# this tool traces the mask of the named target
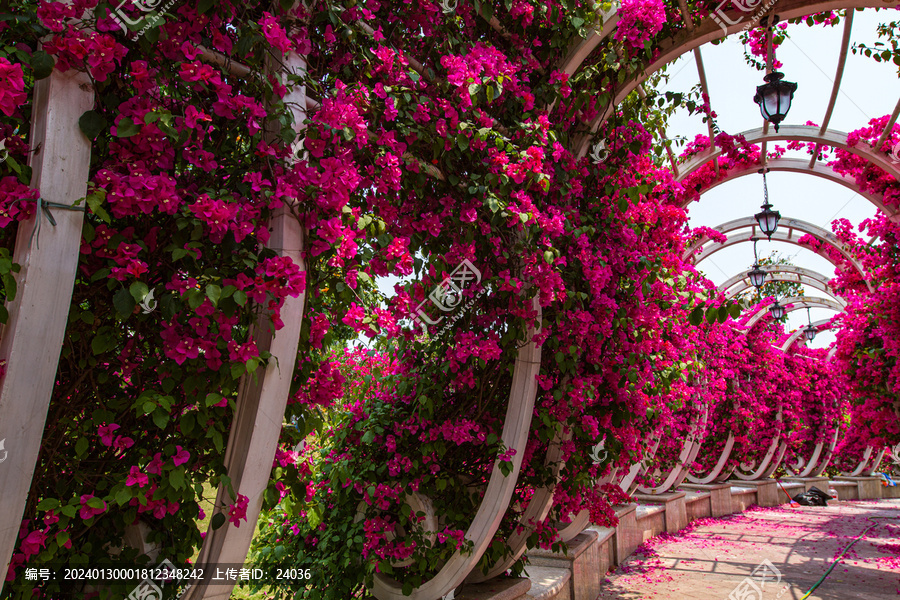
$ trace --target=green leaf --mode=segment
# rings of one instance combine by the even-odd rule
[[[37,505],[37,510],[41,511],[45,511],[52,510],[58,508],[60,504],[58,499],[54,498],[46,498]]]
[[[162,410],[158,410],[153,413],[153,421],[159,428],[164,429],[168,423],[169,419],[169,413]]]
[[[115,339],[111,334],[111,328],[107,327],[103,327],[98,331],[97,335],[93,338],[91,343],[92,347],[92,351],[94,355],[99,355],[109,350],[114,347],[116,343]]]
[[[120,506],[122,506],[129,502],[133,497],[131,491],[128,487],[124,487],[124,488],[118,491],[115,497],[116,503]]]
[[[222,294],[222,289],[217,285],[211,284],[206,285],[206,294],[209,298],[214,306],[217,306]]]
[[[223,396],[219,394],[215,393],[210,393],[206,396],[205,403],[206,407],[212,406],[218,403],[222,400]]]
[[[30,61],[31,66],[33,70],[35,80],[43,79],[47,77],[51,74],[55,64],[54,59],[47,53],[41,50],[38,50],[32,54]]]
[[[245,292],[241,290],[236,290],[233,295],[235,301],[238,305],[243,306],[247,303],[248,298]]]
[[[78,508],[72,504],[61,507],[60,512],[66,516],[70,517],[70,518],[74,517],[77,512],[78,512]]]
[[[689,321],[692,325],[697,326],[701,324],[703,317],[703,311],[702,307],[697,307],[690,313],[689,317]]]
[[[365,444],[371,444],[374,440],[375,436],[374,431],[370,430],[363,435],[361,442]]]
[[[225,514],[220,512],[212,516],[211,522],[211,526],[212,530],[216,530],[222,527],[226,522],[226,518]]]
[[[174,470],[169,473],[169,481],[172,486],[177,489],[182,489],[185,487],[184,474],[184,468],[179,468]]]
[[[87,438],[83,437],[76,442],[75,447],[76,456],[79,457],[83,456],[86,452],[88,448],[89,444]]]
[[[725,323],[728,317],[728,306],[723,305],[718,308],[718,322],[721,324]]]
[[[130,291],[125,289],[120,289],[115,293],[113,300],[113,304],[121,318],[125,318],[133,313],[136,303]]]
[[[70,538],[70,534],[64,531],[57,533],[56,538],[55,538],[58,545],[62,547],[67,543]]]
[[[17,283],[14,276],[13,277],[9,272],[0,274],[0,278],[2,278],[3,284],[6,292],[7,300],[11,300],[14,299],[17,293]]]
[[[143,301],[149,293],[149,288],[144,282],[137,281],[132,283],[129,289],[130,294],[137,304]]]
[[[140,132],[140,126],[137,124],[129,117],[125,117],[120,120],[116,126],[116,136],[119,138],[125,138],[133,136]]]
[[[85,199],[92,213],[94,214],[106,223],[111,223],[111,218],[108,212],[102,206],[105,196],[105,191],[99,191],[88,195]]]
[[[153,412],[157,408],[157,404],[151,401],[147,401],[142,404],[142,409],[145,415]]]
[[[188,412],[181,417],[180,423],[180,427],[182,434],[189,435],[194,428],[196,424],[196,417],[194,412]]]
[[[198,5],[198,14],[203,15],[212,8],[216,4],[216,0],[201,0]]]
[[[246,369],[244,364],[240,363],[236,363],[231,365],[231,374],[233,379],[238,379],[245,373]]]
[[[108,127],[108,122],[101,114],[93,110],[84,112],[79,119],[79,127],[84,134],[88,139],[93,140],[103,131]]]

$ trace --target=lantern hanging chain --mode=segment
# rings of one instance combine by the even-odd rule
[[[85,205],[71,205],[52,202],[44,200],[40,197],[36,199],[24,198],[18,198],[9,205],[10,210],[16,203],[26,201],[34,201],[36,204],[35,225],[29,243],[29,248],[36,240],[36,246],[39,250],[39,233],[41,226],[42,219],[40,217],[42,212],[54,228],[58,224],[49,209],[54,208],[68,210],[85,212]]]
[[[764,206],[769,206],[769,198],[767,186],[767,181],[766,177],[767,169],[762,169],[763,180],[764,186]]]

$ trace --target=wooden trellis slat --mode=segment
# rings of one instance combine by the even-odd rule
[[[13,258],[22,267],[17,276],[18,294],[7,306],[10,316],[0,342],[0,359],[7,362],[7,372],[0,385],[0,439],[5,439],[6,459],[0,466],[0,552],[0,566],[8,565],[16,542],[38,456],[54,384],[70,306],[78,261],[84,215],[83,210],[50,209],[57,225],[52,225],[45,213],[36,210],[34,217],[19,224]],[[64,74],[54,69],[50,76],[35,83],[30,144],[35,150],[31,158],[32,186],[38,189],[43,201],[71,206],[86,195],[92,144],[79,129],[78,121],[83,113],[94,108],[94,90],[86,74],[72,70]],[[39,225],[41,231],[33,238],[33,232]],[[1,592],[4,578],[0,577]]]
[[[242,565],[246,559],[256,527],[272,468],[296,361],[306,293],[295,298],[287,298],[281,310],[284,327],[275,333],[267,313],[262,313],[252,331],[259,349],[269,351],[272,356],[265,370],[258,369],[256,375],[245,375],[238,396],[237,407],[226,450],[225,465],[235,491],[249,498],[246,522],[237,527],[228,523],[219,529],[208,531],[196,564],[207,566],[204,580],[190,588],[182,598],[186,600],[212,599],[229,600],[235,582],[215,583],[211,582],[216,565]],[[306,267],[302,255],[304,244],[304,230],[288,206],[281,206],[270,223],[271,238],[268,245],[280,255],[290,257],[305,273]],[[306,99],[304,86],[293,86],[284,99],[294,114],[294,128],[300,138],[304,126]],[[305,58],[290,52],[285,61],[286,69],[303,76],[306,71]],[[217,506],[233,502],[225,486],[219,486],[216,500]]]

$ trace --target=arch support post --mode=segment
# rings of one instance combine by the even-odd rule
[[[0,534],[0,592],[3,588],[7,566],[12,556],[25,508],[40,447],[54,385],[71,302],[78,262],[84,215],[83,206],[79,209],[49,208],[57,225],[52,225],[45,211],[36,209],[33,218],[19,223],[13,258],[22,267],[17,277],[18,294],[8,305],[9,321],[3,330],[0,345],[0,360],[6,361],[8,371],[0,384],[0,440],[4,440],[8,456],[0,468]],[[35,151],[29,162],[32,169],[31,187],[38,188],[42,202],[71,206],[86,195],[90,164],[91,142],[79,129],[78,121],[83,113],[93,108],[94,90],[87,75],[73,70],[63,73],[54,69],[49,77],[35,83],[30,142]],[[33,235],[40,225],[40,235]]]
[[[197,561],[197,565],[239,565],[245,562],[256,527],[271,472],[297,358],[306,295],[305,291],[295,298],[287,297],[281,309],[284,326],[275,332],[268,310],[261,313],[251,330],[260,351],[269,351],[271,356],[265,369],[259,369],[253,374],[245,374],[238,392],[237,407],[226,448],[225,467],[236,494],[248,497],[245,523],[240,528],[227,523],[217,530],[209,528]],[[304,245],[304,230],[289,207],[282,204],[271,218],[269,247],[282,256],[288,257],[305,273],[306,267],[302,254]],[[206,568],[205,579],[187,590],[184,600],[229,600],[235,581],[213,584],[211,569]],[[293,112],[295,130],[299,135],[305,127],[306,95],[305,86],[294,86],[283,99]],[[297,75],[305,75],[307,66],[305,58],[291,51],[285,58],[285,70]],[[216,507],[235,502],[224,485],[219,485],[216,498]]]

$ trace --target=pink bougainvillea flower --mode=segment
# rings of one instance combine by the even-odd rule
[[[245,495],[238,494],[237,500],[233,504],[229,506],[229,514],[228,518],[236,527],[240,527],[240,520],[247,521],[246,513],[249,500]]]
[[[18,64],[11,64],[5,57],[0,57],[0,110],[8,116],[12,116],[19,106],[27,100],[27,95],[24,91],[24,81],[22,67]]]
[[[21,550],[27,557],[39,553],[41,548],[45,545],[47,536],[44,532],[37,530],[38,531],[33,531],[21,542],[20,547]]]
[[[118,424],[112,423],[110,424],[99,427],[98,432],[102,444],[109,447],[113,445],[113,432],[121,427]]]
[[[133,439],[129,437],[125,436],[116,436],[112,446],[117,449],[126,449],[131,447],[134,443]]]
[[[180,445],[176,445],[177,454],[172,459],[176,467],[187,462],[190,458],[190,453],[186,450],[183,449]]]
[[[89,500],[94,499],[94,494],[81,495],[80,499],[81,507],[79,511],[79,516],[85,520],[89,519],[106,511],[108,507],[104,501],[102,507],[95,507],[88,504]]]
[[[163,463],[161,459],[161,453],[156,453],[146,468],[146,473],[156,474],[160,474]]]
[[[132,466],[128,476],[126,479],[126,486],[132,486],[136,485],[141,488],[149,483],[149,477],[145,473],[141,472],[140,468],[136,466]]]

